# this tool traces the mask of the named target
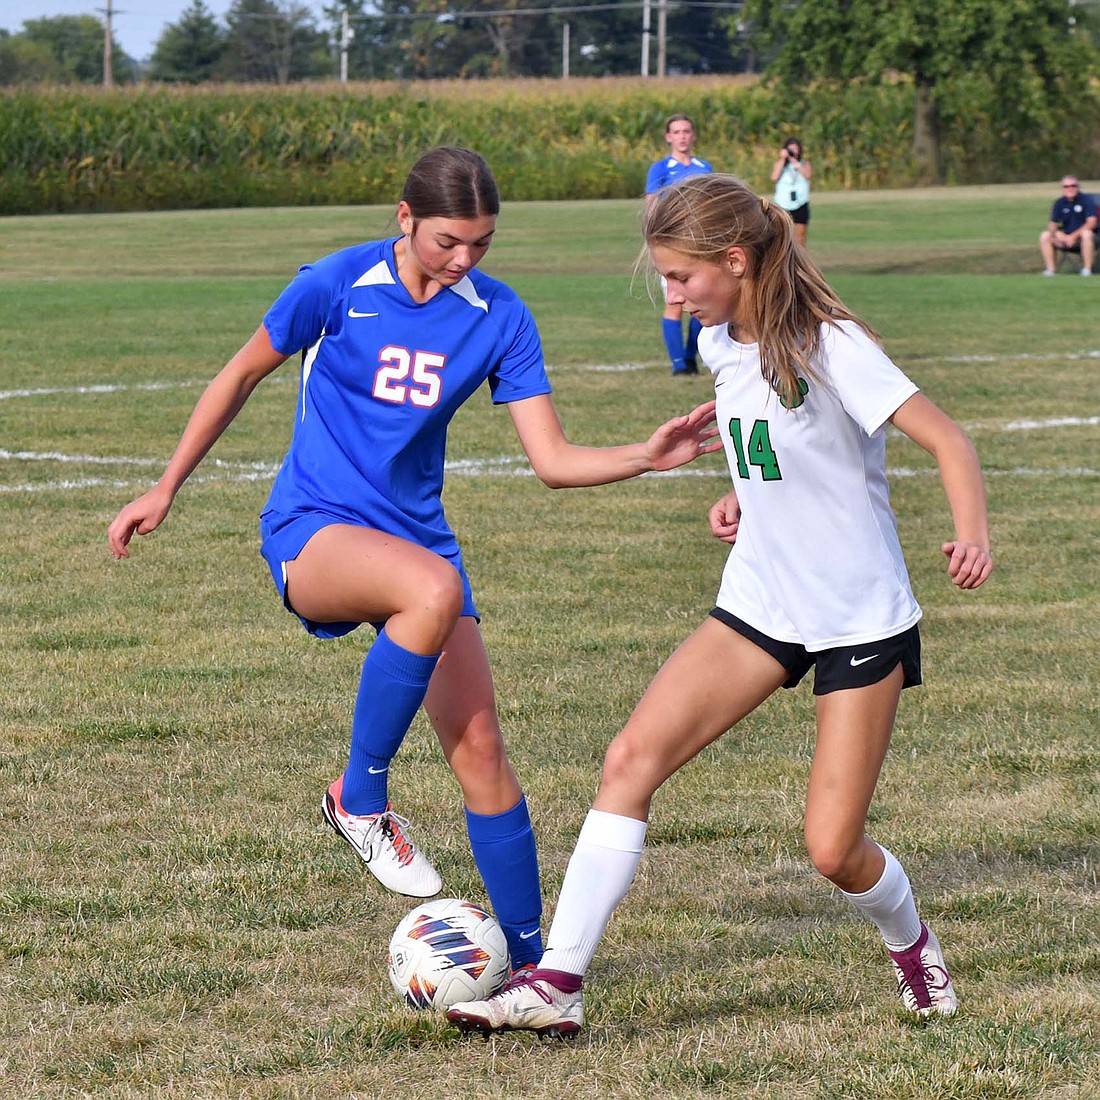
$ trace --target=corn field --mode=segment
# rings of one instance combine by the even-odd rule
[[[907,83],[872,87],[853,82],[792,93],[749,79],[715,78],[407,83],[262,87],[240,86],[18,89],[0,95],[0,214],[390,202],[395,198],[410,164],[426,148],[446,142],[478,148],[493,166],[506,200],[624,198],[639,195],[647,166],[662,153],[664,119],[677,110],[696,119],[699,155],[764,190],[775,149],[785,133],[799,133],[816,167],[815,187],[839,189],[909,185],[916,174],[911,158],[913,91]],[[981,109],[956,114],[941,136],[950,183],[1048,178],[1063,172],[1060,135],[1030,134],[1025,142],[1007,143]]]

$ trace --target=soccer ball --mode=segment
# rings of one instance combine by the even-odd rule
[[[510,962],[506,939],[498,922],[488,913],[468,901],[451,898],[433,900],[413,908],[398,924],[389,943],[388,972],[394,988],[407,1004],[418,1009],[445,1009],[458,1002],[484,999],[499,990],[510,974]]]

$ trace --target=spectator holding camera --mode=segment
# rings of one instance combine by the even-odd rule
[[[1061,195],[1053,202],[1048,227],[1040,234],[1040,248],[1044,263],[1043,276],[1055,276],[1055,252],[1068,252],[1081,255],[1080,276],[1091,276],[1095,250],[1094,236],[1097,224],[1097,206],[1092,196],[1081,192],[1077,178],[1067,174],[1061,181]]]
[[[810,213],[809,201],[812,164],[803,157],[803,145],[800,138],[790,137],[784,141],[772,169],[771,178],[775,185],[773,202],[790,214],[794,223],[795,239],[799,245],[805,247]]]

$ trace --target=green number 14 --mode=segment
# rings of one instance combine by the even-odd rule
[[[732,418],[729,423],[730,436],[736,453],[738,474],[741,478],[748,479],[750,475],[749,464],[760,468],[763,480],[768,481],[782,479],[779,463],[771,444],[767,420],[757,420],[753,423],[746,445],[743,439],[741,422],[739,418]]]

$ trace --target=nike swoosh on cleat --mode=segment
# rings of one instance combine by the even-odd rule
[[[869,656],[857,659],[854,655],[851,657],[850,662],[851,667],[855,668],[876,658],[879,654],[876,653]]]
[[[353,318],[370,318],[379,316],[379,312],[359,312],[353,308],[349,308],[348,313],[348,317]]]

